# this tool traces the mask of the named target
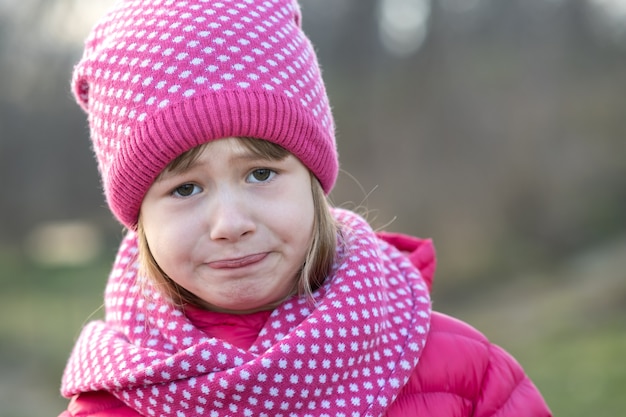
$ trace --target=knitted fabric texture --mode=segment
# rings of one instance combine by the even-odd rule
[[[94,28],[86,40],[83,57],[74,70],[72,84],[76,100],[88,114],[90,132],[106,198],[110,208],[121,223],[132,229],[136,227],[141,201],[154,180],[168,163],[187,150],[211,140],[228,137],[254,137],[277,143],[298,157],[314,173],[328,194],[335,183],[338,170],[333,121],[327,96],[314,50],[301,28],[300,8],[295,0],[124,0],[117,3]]]
[[[393,401],[414,370],[425,344],[430,322],[430,301],[426,285],[418,270],[395,248],[378,239],[364,220],[352,213],[336,210],[343,242],[332,274],[315,294],[316,305],[297,297],[288,300],[273,311],[254,344],[246,351],[214,338],[209,338],[192,324],[181,311],[168,304],[149,288],[140,289],[137,282],[136,235],[130,231],[120,251],[106,290],[106,321],[87,324],[76,344],[63,377],[62,392],[67,398],[82,392],[106,390],[146,416],[362,416],[381,416]]]

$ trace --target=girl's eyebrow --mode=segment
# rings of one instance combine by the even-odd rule
[[[209,160],[201,161],[200,158],[195,158],[194,160],[175,169],[164,169],[154,181],[157,182],[165,180],[173,176],[186,173],[197,167],[200,167],[204,165],[208,165],[212,162]],[[256,153],[244,148],[243,149],[233,151],[234,155],[231,155],[228,159],[229,163],[234,163],[241,162],[245,163],[254,162],[269,162],[274,160]]]
[[[188,163],[184,163],[183,166],[180,165],[173,169],[169,168],[169,166],[164,169],[157,177],[154,182],[160,182],[168,179],[174,176],[184,174],[190,171],[197,166],[201,164],[196,159]]]

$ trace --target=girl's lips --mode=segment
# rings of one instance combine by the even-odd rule
[[[239,258],[219,260],[207,263],[209,266],[215,269],[224,269],[239,268],[243,267],[259,262],[264,259],[267,255],[267,253],[259,253]]]

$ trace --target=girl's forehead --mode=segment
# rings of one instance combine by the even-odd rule
[[[200,155],[213,159],[228,157],[230,159],[236,160],[243,159],[243,160],[250,159],[264,159],[264,157],[253,144],[259,144],[268,142],[261,139],[249,139],[234,137],[229,137],[211,141],[197,147]]]

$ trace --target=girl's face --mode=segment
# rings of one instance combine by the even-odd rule
[[[281,160],[271,161],[254,154],[234,138],[215,140],[206,145],[195,161],[184,171],[164,172],[148,191],[141,206],[141,222],[152,255],[165,274],[178,284],[204,301],[212,310],[237,313],[251,312],[271,308],[293,291],[313,235],[314,211],[309,170],[292,154]]]

